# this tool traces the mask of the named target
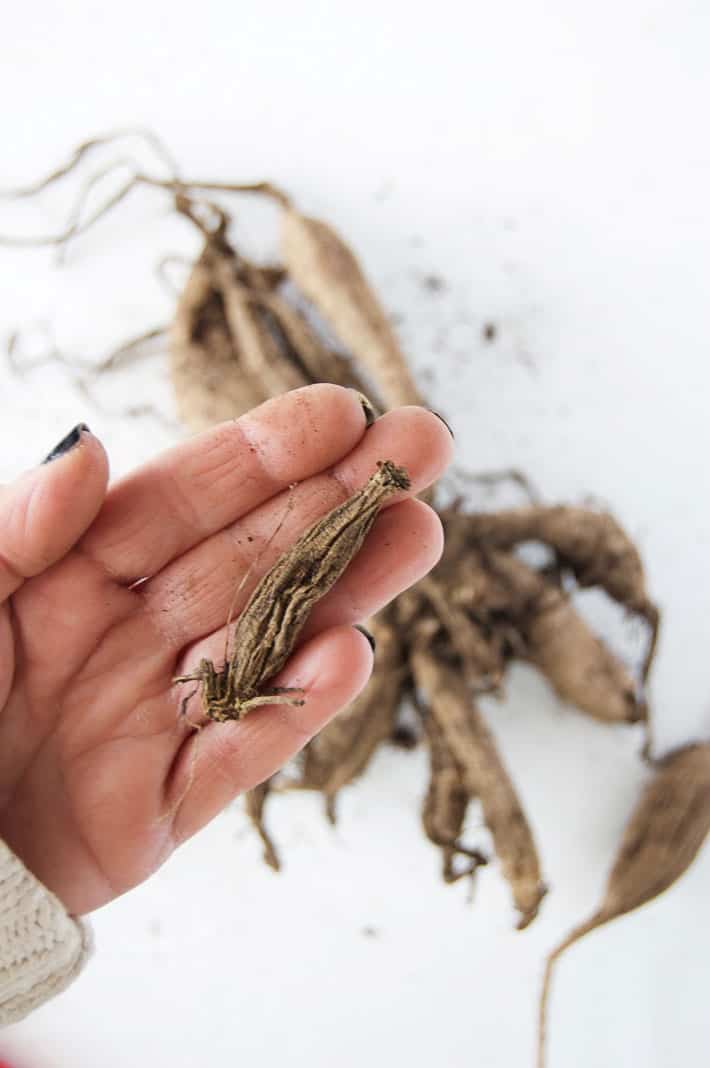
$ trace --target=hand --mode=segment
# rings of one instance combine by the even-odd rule
[[[351,624],[371,614],[429,570],[441,555],[442,537],[438,516],[421,501],[399,498],[380,514],[363,548],[337,584],[315,608],[298,647],[275,682],[305,690],[305,706],[275,705],[256,710],[240,722],[211,723],[195,733],[178,713],[185,689],[171,683],[174,675],[192,670],[202,656],[222,661],[229,608],[242,577],[248,574],[235,609],[239,612],[260,576],[303,529],[364,483],[380,459],[390,459],[407,468],[416,494],[440,475],[451,455],[451,438],[443,422],[421,408],[402,408],[386,415],[367,430],[362,407],[355,392],[324,384],[294,391],[177,446],[107,489],[108,465],[101,443],[88,432],[77,433],[73,447],[0,490],[0,836],[74,915],[89,912],[141,882],[232,799],[270,776],[365,685],[373,664],[369,643]],[[199,716],[197,697],[190,710]]]

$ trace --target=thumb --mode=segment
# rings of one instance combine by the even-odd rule
[[[85,424],[80,423],[51,451],[40,466],[27,472],[12,483],[0,488],[0,603],[8,598],[26,579],[36,575],[63,557],[85,532],[97,514],[104,500],[108,479],[108,461],[103,447]]]

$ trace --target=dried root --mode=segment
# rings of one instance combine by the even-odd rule
[[[276,871],[280,871],[281,863],[276,848],[264,824],[264,810],[266,801],[271,791],[271,781],[267,780],[245,794],[245,806],[246,812],[259,836],[263,845],[263,858],[266,864]]]
[[[178,407],[183,420],[196,431],[224,419],[235,418],[267,398],[310,383],[326,381],[363,391],[363,383],[349,360],[327,347],[297,308],[291,305],[277,290],[281,272],[257,266],[240,257],[221,236],[217,241],[209,238],[180,298],[170,339],[171,369]]]
[[[570,570],[580,587],[598,587],[629,611],[645,618],[652,632],[648,652],[642,670],[642,681],[647,679],[655,650],[659,618],[658,608],[648,596],[642,561],[635,545],[612,515],[577,507],[548,507],[539,505],[514,510],[471,516],[469,527],[470,537],[473,541],[504,549],[510,549],[526,541],[541,542],[554,550],[561,565]]]
[[[646,704],[637,695],[634,680],[610,650],[590,629],[573,607],[568,597],[559,590],[548,589],[524,627],[523,633],[527,644],[526,658],[546,676],[560,698],[601,721],[634,723],[646,719]]]
[[[523,929],[534,919],[547,889],[541,879],[539,859],[532,834],[509,776],[499,756],[492,736],[471,699],[467,688],[456,671],[446,666],[423,645],[414,648],[411,660],[415,681],[452,756],[461,770],[461,778],[468,795],[479,798],[486,824],[490,830],[503,873],[511,888],[515,904],[520,912],[518,928]]]
[[[237,417],[265,400],[268,395],[258,378],[251,375],[243,364],[240,351],[226,318],[223,295],[216,283],[213,267],[214,255],[208,247],[193,268],[178,303],[169,338],[170,367],[179,418],[194,431],[200,431],[220,422]]]
[[[325,798],[328,818],[334,823],[336,816],[335,805],[338,791],[364,773],[378,747],[390,738],[395,729],[401,689],[405,668],[402,642],[396,629],[383,613],[383,618],[369,620],[368,627],[376,640],[376,658],[373,676],[361,695],[318,734],[305,748],[300,780],[295,784],[298,788],[320,790]]]
[[[374,379],[387,406],[422,403],[421,395],[417,389],[386,314],[365,276],[355,255],[333,228],[319,220],[305,217],[289,205],[282,215],[281,246],[282,258],[291,278],[332,327],[336,335]]]
[[[472,515],[453,508],[440,512],[446,535],[446,549],[439,567],[370,625],[379,640],[375,670],[367,690],[305,747],[296,788],[321,790],[331,820],[339,790],[363,772],[380,745],[396,735],[398,707],[416,689],[423,737],[429,749],[430,781],[421,816],[426,835],[441,849],[444,880],[453,881],[483,864],[486,858],[460,841],[470,801],[478,800],[524,927],[536,914],[545,891],[533,837],[513,785],[473,699],[479,693],[501,694],[508,665],[519,659],[538,667],[561,698],[604,723],[634,723],[648,716],[644,691],[655,647],[660,614],[648,594],[641,560],[633,542],[611,516],[580,508],[546,506],[524,477],[516,470],[494,474],[489,480],[512,479],[526,491],[528,507]],[[153,143],[168,177],[149,175],[124,155],[88,176],[64,230],[47,238],[15,239],[13,243],[49,244],[63,250],[139,187],[151,188],[171,197],[176,212],[201,232],[205,245],[182,290],[169,336],[170,367],[181,420],[194,431],[235,417],[276,393],[311,382],[331,381],[372,396],[377,409],[423,401],[387,316],[354,253],[329,224],[300,214],[288,196],[269,182],[232,184],[185,180],[157,141]],[[602,909],[565,944],[662,889],[690,862],[707,830],[704,815],[690,816],[704,796],[708,747],[692,747],[668,759],[631,824]],[[286,606],[265,648],[241,629],[229,659],[239,652],[240,696],[235,683],[237,668],[202,666],[203,710],[218,719],[241,714],[246,703],[268,698],[259,685],[276,670],[285,631],[294,636],[291,608],[297,615],[307,577],[294,570],[279,605]],[[650,626],[647,658],[635,678],[579,615],[566,589],[572,580],[580,587],[596,586]],[[208,197],[222,193],[267,195],[279,206],[281,265],[260,266],[243,257],[229,238],[230,216]],[[247,796],[247,810],[261,837],[267,863],[278,868],[278,857],[264,825],[264,807],[274,783],[267,781]],[[103,137],[81,145],[63,167],[14,195],[34,195],[69,174],[112,139]],[[542,542],[554,556],[551,567],[531,568],[515,555],[516,547],[528,541]],[[89,213],[88,201],[111,173],[121,183]],[[654,828],[681,846],[659,851]],[[266,590],[261,609],[273,613],[273,590]],[[674,766],[683,777],[664,785]],[[326,333],[344,350],[335,351]],[[655,882],[644,872],[658,870]]]
[[[360,549],[386,499],[397,492],[409,490],[410,480],[406,471],[385,460],[378,462],[377,469],[360,489],[310,526],[261,578],[236,622],[233,635],[228,640],[224,662],[219,668],[210,660],[203,658],[195,671],[175,678],[176,683],[197,682],[202,686],[201,705],[205,717],[216,722],[239,720],[253,708],[274,703],[303,704],[303,700],[288,695],[301,692],[266,685],[285,665],[314,606],[330,590]],[[186,709],[187,698],[183,702],[183,713]]]
[[[548,957],[540,1002],[538,1068],[544,1068],[547,1006],[554,967],[561,955],[573,944],[596,928],[649,902],[674,884],[691,865],[710,832],[710,743],[691,745],[678,749],[657,763],[656,771],[641,797],[624,832],[618,854],[612,868],[601,905],[591,917],[572,931]]]
[[[465,877],[473,877],[480,866],[488,864],[488,857],[479,850],[467,847],[461,841],[467,809],[472,798],[466,786],[461,767],[452,754],[440,725],[428,709],[422,706],[421,711],[429,749],[430,769],[430,779],[422,810],[422,824],[428,839],[442,850],[442,875],[445,882],[451,883]],[[455,864],[458,857],[465,858],[464,867],[457,869]]]
[[[624,666],[606,645],[594,634],[555,579],[529,566],[509,552],[490,547],[494,539],[479,535],[491,520],[494,527],[497,514],[467,516],[455,513],[444,516],[447,537],[454,539],[456,555],[449,567],[447,587],[440,595],[444,601],[460,607],[481,626],[504,661],[514,657],[527,660],[545,675],[559,697],[602,722],[637,722],[646,720],[647,708],[642,690]]]

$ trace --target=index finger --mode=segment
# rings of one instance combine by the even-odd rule
[[[168,563],[283,490],[335,464],[352,450],[364,433],[368,420],[358,392],[326,383],[300,388],[268,401],[234,421],[220,424],[173,448],[126,477],[110,489],[100,514],[81,543],[82,551],[101,564],[118,581],[129,584],[156,573]]]

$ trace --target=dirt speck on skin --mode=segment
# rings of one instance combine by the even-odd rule
[[[496,338],[498,333],[498,329],[495,323],[488,321],[483,325],[482,332],[483,339],[488,342],[493,342]]]

